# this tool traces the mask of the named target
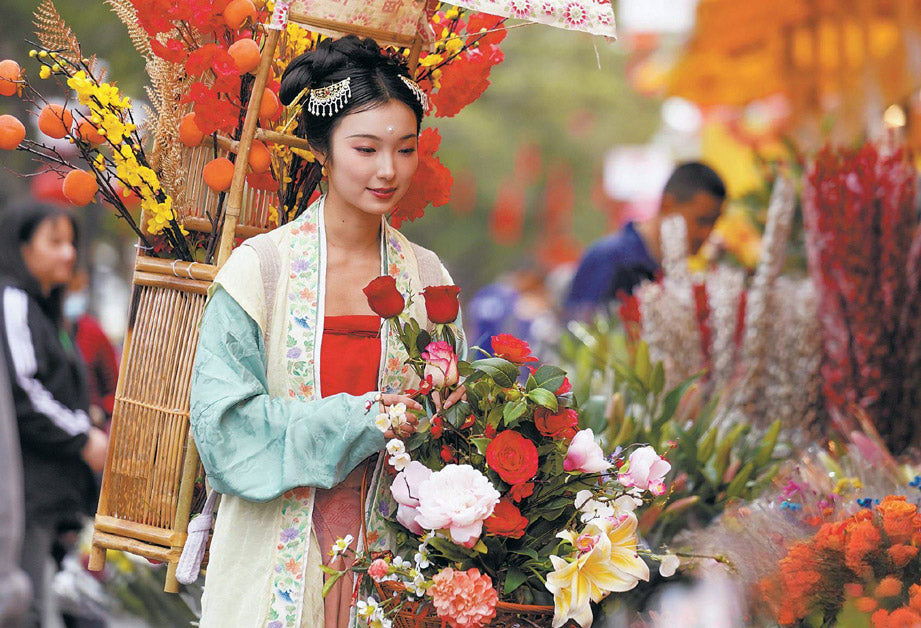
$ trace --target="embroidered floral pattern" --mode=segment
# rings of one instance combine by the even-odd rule
[[[316,363],[316,342],[319,321],[320,273],[324,271],[320,253],[321,198],[290,226],[290,267],[288,296],[288,324],[285,349],[289,387],[288,396],[294,399],[309,400],[317,397],[314,367]],[[311,530],[313,502],[313,489],[304,487],[289,491],[282,496],[281,517],[267,627],[272,628],[297,626],[301,617],[307,553]],[[381,472],[380,461],[368,490],[373,502],[368,505],[367,530],[369,549],[373,551],[385,550],[391,545],[385,519],[396,508],[389,491],[390,476]],[[422,289],[411,278],[419,272],[405,256],[410,243],[396,230],[386,227],[385,266],[396,280],[397,288],[405,295]],[[388,331],[385,347],[384,372],[380,378],[381,390],[399,391],[418,386],[414,373],[403,364],[406,358],[405,350],[392,331]],[[419,320],[425,320],[425,311],[420,298],[414,307],[420,309],[412,314]]]
[[[489,14],[528,20],[562,28],[582,31],[597,35],[616,37],[615,21],[612,3],[607,0],[583,0],[577,3],[572,0],[543,0],[539,2],[530,0],[452,0],[452,4],[476,11],[481,11]]]

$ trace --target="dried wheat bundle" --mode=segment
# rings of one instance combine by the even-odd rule
[[[672,216],[662,221],[661,240],[665,276],[660,283],[645,283],[638,288],[636,293],[642,318],[642,336],[649,346],[651,358],[664,361],[667,386],[673,386],[700,370],[704,362],[701,347],[701,336],[696,315],[695,297],[687,268],[687,247],[686,226],[682,216]]]
[[[105,0],[105,2],[125,26],[127,29],[132,42],[138,53],[148,62],[153,56],[152,49],[148,38],[145,32],[138,22],[136,11],[129,0]]]
[[[36,34],[41,44],[73,63],[78,63],[82,57],[82,51],[77,37],[58,12],[52,0],[42,0],[33,13],[34,19],[33,23],[36,28]]]

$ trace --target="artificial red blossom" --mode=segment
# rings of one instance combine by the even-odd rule
[[[419,135],[418,146],[419,163],[409,189],[390,216],[391,224],[397,228],[405,221],[412,221],[422,216],[427,206],[439,207],[445,205],[450,199],[450,192],[453,181],[450,171],[435,154],[440,146],[441,137],[437,129],[427,128]]]

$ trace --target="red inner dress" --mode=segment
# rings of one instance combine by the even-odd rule
[[[378,373],[381,350],[380,332],[381,320],[377,315],[349,315],[345,316],[329,316],[325,318],[320,371],[322,397],[343,393],[359,396],[378,388]],[[354,469],[342,483],[329,490],[317,489],[316,494],[313,521],[325,564],[329,564],[329,551],[333,542],[350,534],[355,540],[351,548],[356,549],[359,536],[362,508],[360,496],[362,479],[369,462],[364,462]],[[325,628],[336,628],[347,625],[352,589],[352,577],[343,577],[325,598]]]

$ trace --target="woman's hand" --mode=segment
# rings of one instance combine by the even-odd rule
[[[420,404],[409,396],[397,394],[382,394],[380,401],[383,407],[384,413],[391,406],[401,403],[405,404],[407,410],[415,410],[422,411],[423,409]],[[396,434],[392,428],[384,432],[384,436],[387,440],[394,438],[406,438],[415,432],[418,422],[418,418],[409,412],[406,412],[407,422],[402,424]]]
[[[459,401],[466,401],[466,389],[464,385],[460,385],[442,404],[440,391],[435,391],[432,396],[437,412],[440,412],[444,409],[448,409]]]
[[[81,452],[83,459],[94,472],[101,473],[104,467],[106,459],[108,443],[108,437],[105,432],[100,429],[95,427],[91,427],[88,433],[88,438]]]

